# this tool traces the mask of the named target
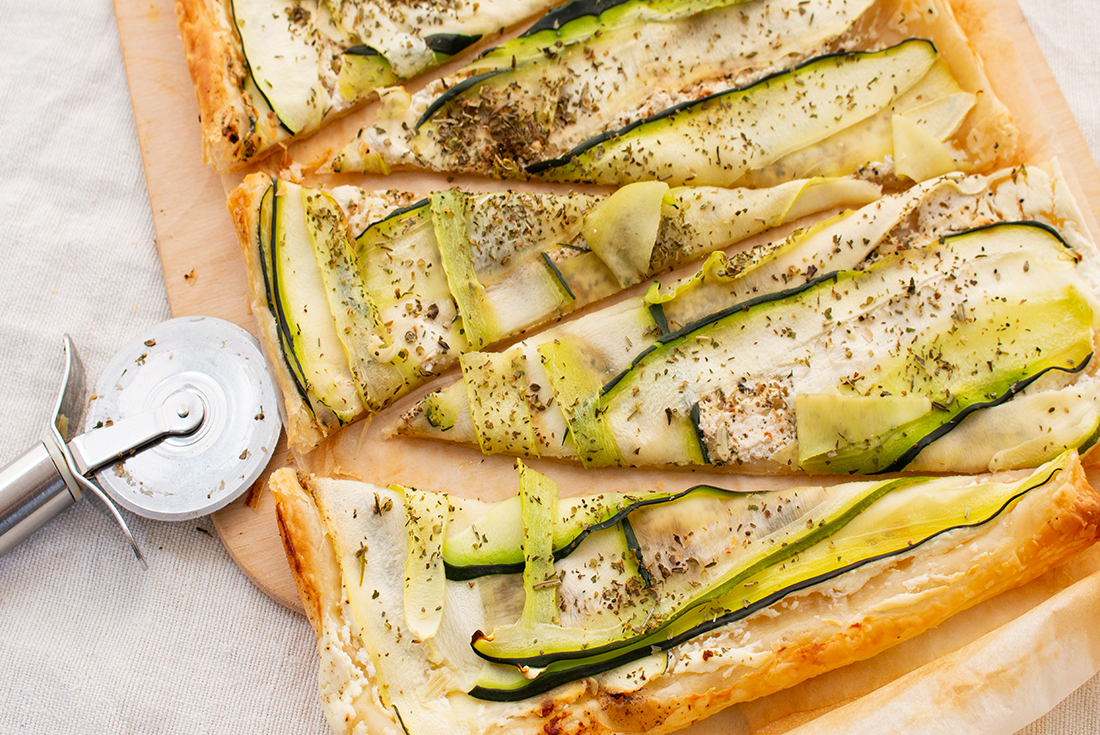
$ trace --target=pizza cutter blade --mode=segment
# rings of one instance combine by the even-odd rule
[[[155,326],[125,346],[108,365],[86,407],[85,432],[66,442],[61,430],[78,425],[83,411],[83,372],[70,338],[64,340],[66,367],[54,414],[41,441],[0,471],[0,555],[87,493],[99,499],[122,529],[139,559],[145,561],[116,504],[142,516],[159,520],[187,520],[211,513],[230,503],[257,479],[272,456],[281,428],[273,379],[257,343],[246,331],[226,321],[209,317],[182,317]]]

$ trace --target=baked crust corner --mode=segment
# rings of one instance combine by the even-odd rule
[[[238,39],[229,19],[229,11],[223,0],[175,0],[176,16],[189,71],[199,108],[204,163],[223,173],[239,168],[260,155],[278,139],[279,127],[273,113],[266,119],[259,119],[253,112],[243,88],[249,73]]]

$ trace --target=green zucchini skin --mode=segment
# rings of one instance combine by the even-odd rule
[[[790,595],[827,582],[872,563],[911,553],[925,544],[949,532],[977,528],[991,522],[1008,510],[1027,493],[1050,482],[1062,468],[1055,467],[1024,484],[1008,497],[989,515],[972,521],[940,529],[904,547],[868,556],[797,581],[746,605],[709,619],[704,619],[687,629],[666,637],[659,634],[649,635],[624,650],[612,649],[601,654],[571,662],[563,660],[547,661],[543,672],[515,688],[500,688],[476,686],[468,692],[470,696],[487,701],[512,702],[540,695],[558,686],[602,673],[635,661],[658,652],[667,651],[691,639],[745,618],[770,606]]]
[[[602,211],[613,222],[630,221],[629,213],[599,208],[616,195],[602,199],[589,195],[510,195],[503,192],[475,195],[446,190],[397,210],[366,226],[357,238],[362,272],[375,272],[377,244],[386,241],[387,247],[404,241],[398,224],[404,216],[430,218],[435,228],[433,244],[425,244],[420,254],[440,261],[453,302],[461,318],[465,343],[447,340],[455,355],[494,344],[509,336],[621,290],[623,286],[596,253],[587,247],[583,228]],[[806,180],[758,191],[721,189],[717,187],[669,190],[675,204],[661,205],[660,221],[688,230],[687,244],[657,230],[652,248],[661,248],[660,266],[679,263],[786,220],[786,213],[809,193],[826,192],[818,201],[865,203],[871,185],[857,189],[836,186],[836,180]],[[487,213],[497,202],[509,215],[504,224],[540,233],[535,240],[516,239],[506,259],[496,264],[493,241],[502,239],[487,222]],[[739,192],[745,192],[745,205],[760,215],[750,220],[754,225],[731,225]],[[378,295],[375,311],[381,314],[391,299],[380,294],[385,284],[373,281],[368,292]],[[417,357],[409,357],[409,380],[420,381],[429,375],[412,374]],[[724,220],[707,219],[698,213],[721,212]],[[433,375],[450,365],[438,360]],[[632,242],[629,246],[641,252],[645,248]],[[477,258],[471,273],[470,254]],[[410,301],[422,296],[414,290]],[[648,254],[652,272],[654,255]],[[416,288],[411,281],[401,287]],[[394,331],[393,342],[402,336]],[[629,186],[618,191],[626,195]]]
[[[481,35],[443,34],[435,34],[423,37],[425,42],[432,51],[445,56],[453,56],[481,39]],[[341,52],[345,55],[366,56],[382,56],[381,52],[371,46],[363,44],[357,44],[350,47]]]
[[[268,236],[264,238],[264,229],[262,224],[258,232],[259,240],[257,250],[261,265],[268,308],[273,318],[279,338],[280,353],[292,379],[296,390],[312,414],[313,409],[303,377],[304,371],[300,362],[292,347],[293,341],[281,301],[276,295],[279,291],[278,269],[273,265],[279,247],[276,224],[278,215],[278,180],[273,180],[261,199],[261,214],[265,205],[269,207],[270,217],[266,219]],[[261,224],[266,220],[261,215]]]
[[[1091,435],[1076,449],[1082,457],[1094,448],[1100,440],[1100,425],[1098,425]]]
[[[397,208],[389,212],[382,218],[369,223],[356,237],[357,242],[361,240],[373,229],[381,227],[393,220],[420,209],[426,210],[430,205],[430,200],[426,198],[412,203],[406,206]]]
[[[640,576],[648,589],[654,587],[654,579],[644,562],[642,549],[632,525],[629,519],[628,515],[624,515],[620,521],[621,528],[629,550],[632,554]],[[717,488],[711,488],[709,489],[720,490]]]
[[[660,319],[654,318],[661,327],[662,333],[655,343],[647,347],[632,360],[630,366],[607,382],[600,390],[600,396],[604,397],[613,391],[620,382],[634,371],[652,353],[662,346],[681,340],[706,327],[734,314],[748,311],[758,306],[788,299],[827,283],[836,283],[841,279],[843,272],[834,271],[816,276],[796,286],[769,293],[762,294],[724,308],[695,322],[686,325],[677,330],[670,332],[663,314]],[[660,304],[653,304],[650,308],[653,313]]]
[[[380,3],[286,0],[227,0],[217,14],[233,38],[224,41],[234,49],[234,78],[230,80],[237,109],[231,126],[211,119],[204,128],[210,136],[218,134],[229,160],[217,167],[224,171],[251,161],[281,142],[316,131],[333,117],[362,106],[383,89],[431,70],[464,53],[486,38],[498,36],[506,27],[536,19],[554,5],[554,0],[522,0],[463,3],[386,2]]]
[[[711,464],[711,460],[709,456],[709,451],[706,445],[704,433],[700,424],[700,406],[698,400],[692,404],[689,413],[689,417],[697,438],[702,458],[702,462],[705,466]]]
[[[431,230],[430,202],[424,200],[393,211],[387,216],[368,225],[356,238],[355,246],[366,294],[377,315],[373,329],[376,340],[359,348],[373,350],[374,359],[379,366],[389,366],[390,376],[379,375],[377,384],[368,391],[380,399],[371,403],[372,410],[381,410],[393,400],[455,362],[452,350],[463,351],[466,347],[457,322],[453,321],[454,303],[438,261],[440,255]],[[410,330],[417,337],[414,345],[405,334]]]
[[[570,22],[586,17],[597,17],[607,10],[635,0],[571,0],[565,4],[550,11],[521,34],[521,37],[529,37],[544,31],[557,31]]]
[[[1006,403],[1040,378],[1051,372],[1079,373],[1085,369],[1091,361],[1094,353],[1090,353],[1077,365],[1067,367],[1051,366],[1025,379],[1012,383],[1004,393],[988,401],[972,403],[961,410],[951,419],[917,441],[890,464],[880,470],[867,472],[866,474],[882,474],[901,471],[912,462],[923,449],[936,440],[944,436],[957,427],[960,422],[974,412]],[[1078,449],[1083,453],[1092,447],[1087,440],[1085,445]],[[1100,431],[1092,436],[1092,444],[1100,435]]]
[[[551,10],[522,33],[519,38],[527,40],[542,33],[550,41],[570,31],[569,25],[582,21],[593,22],[596,26],[605,25],[600,23],[601,17],[608,11],[625,6],[632,6],[658,13],[662,12],[671,17],[678,17],[744,3],[750,0],[665,0],[571,0],[565,4]],[[583,33],[569,40],[581,40],[591,37],[591,33]],[[489,56],[499,49],[493,49],[484,55]],[[508,45],[501,47],[506,51]],[[594,28],[593,31],[606,29]]]
[[[706,327],[739,312],[744,312],[760,305],[793,297],[828,282],[836,283],[842,276],[842,271],[831,271],[814,277],[793,287],[763,294],[729,306],[688,324],[674,331],[670,331],[660,303],[651,304],[649,308],[662,333],[655,343],[638,354],[627,368],[607,382],[601,390],[601,396],[607,395],[652,352],[660,347],[681,340]],[[979,226],[951,236],[956,237],[1003,227],[1007,225],[1017,225],[1037,228],[1049,234],[1058,241],[1067,252],[1071,249],[1059,232],[1049,224],[1031,220],[1000,222]],[[1071,369],[1070,372],[1079,372],[1087,365],[1087,361]],[[948,238],[940,237],[940,245],[944,243]],[[897,471],[893,469],[884,471]]]
[[[668,108],[648,117],[636,120],[618,129],[604,132],[579,144],[562,156],[533,163],[525,167],[525,173],[541,177],[554,169],[573,164],[579,159],[591,153],[602,144],[618,140],[636,133],[642,134],[647,126],[651,127],[660,122],[717,103],[720,107],[726,99],[749,93],[753,90],[766,88],[770,84],[785,78],[792,78],[801,71],[824,65],[831,61],[855,61],[881,52],[852,51],[820,55],[787,69],[772,73],[748,85],[720,91],[695,100],[690,100]],[[927,39],[910,38],[889,48],[896,49],[906,44],[917,43],[927,44],[934,53],[938,53],[933,42]]]
[[[724,580],[687,604],[675,609],[655,627],[636,634],[631,640],[618,640],[587,648],[579,646],[570,650],[558,650],[531,655],[497,655],[485,650],[484,638],[475,633],[472,644],[476,653],[491,663],[515,665],[535,669],[544,669],[570,661],[585,660],[611,655],[625,647],[632,647],[660,637],[680,619],[695,609],[722,597],[735,584],[763,570],[797,557],[803,551],[827,540],[876,502],[892,492],[919,483],[922,478],[903,478],[874,484],[866,495],[857,498],[834,518],[808,526],[803,536],[794,536],[789,543],[785,542],[779,550]]]
[[[424,35],[424,41],[432,51],[445,56],[452,56],[464,50],[478,41],[483,37],[479,34],[469,35],[451,33]]]
[[[543,252],[541,255],[545,264],[551,271],[568,296],[572,300],[576,300],[576,295],[566,279],[565,279],[560,270],[547,253]]]
[[[837,39],[848,33],[873,0],[849,0],[844,3],[814,0],[808,9],[794,0],[783,0],[783,8],[742,0],[626,0],[619,3],[583,5],[483,54],[446,80],[443,87],[417,92],[412,110],[359,135],[363,145],[347,146],[325,165],[332,171],[386,171],[405,166],[510,178],[526,178],[525,167],[559,156],[595,135],[663,106],[654,95],[664,91],[679,100],[743,82],[747,75],[761,75],[834,48]],[[753,24],[765,25],[772,16],[782,19],[775,43],[766,42]],[[607,183],[624,184],[639,178],[631,175]],[[676,44],[683,34],[692,34],[688,44]],[[668,68],[672,74],[657,74],[658,68]]]
[[[497,69],[469,77],[449,88],[435,99],[413,125],[413,131],[418,130],[450,102],[485,81],[506,72],[506,69]]]
[[[1054,228],[1043,204],[1054,181],[1035,168],[1031,184],[1020,185],[1016,172],[1002,171],[988,177],[965,177],[957,173],[919,185],[904,195],[891,195],[856,213],[832,218],[780,244],[761,247],[740,259],[713,258],[692,277],[664,286],[652,286],[646,296],[630,304],[631,319],[609,308],[523,341],[529,381],[540,393],[540,406],[552,400],[557,410],[541,408],[530,415],[546,439],[539,444],[540,456],[560,458],[588,465],[685,466],[706,462],[688,455],[700,452],[699,429],[703,427],[711,466],[751,463],[748,471],[845,473],[855,469],[826,451],[864,442],[873,451],[881,433],[933,410],[905,401],[905,388],[899,379],[883,379],[892,372],[885,364],[905,366],[905,382],[915,375],[928,402],[950,406],[953,412],[973,401],[978,401],[965,421],[959,417],[936,432],[940,439],[917,442],[929,429],[912,432],[910,443],[866,463],[867,474],[901,469],[898,465],[911,459],[905,471],[934,471],[935,467],[955,467],[965,472],[1031,467],[1061,448],[1087,450],[1098,421],[1091,418],[1099,409],[1072,408],[1074,418],[1069,418],[1069,409],[1030,431],[1010,416],[1020,397],[1026,406],[1036,405],[1034,393],[1061,393],[1079,384],[1087,395],[1077,397],[1080,405],[1095,406],[1096,383],[1088,366],[1084,378],[1072,377],[1083,365],[1092,366],[1087,342],[1076,337],[1088,331],[1087,318],[1072,316],[1073,327],[1052,310],[1056,302],[1064,301],[1061,283],[1073,288],[1095,310],[1095,265],[1081,261],[1073,248],[1086,252],[1091,245],[1069,221]],[[839,380],[845,376],[860,377],[856,384],[839,383],[830,387],[830,377],[817,375],[813,369],[794,373],[769,366],[788,362],[778,357],[787,351],[787,341],[767,337],[762,366],[737,357],[737,348],[719,349],[737,375],[756,376],[796,390],[780,403],[773,403],[780,419],[795,417],[790,430],[777,442],[767,443],[754,434],[748,452],[725,442],[757,409],[739,409],[733,420],[722,418],[723,397],[714,393],[716,385],[725,390],[732,411],[735,383],[714,359],[711,348],[694,343],[708,341],[705,324],[728,315],[750,330],[763,326],[764,318],[741,322],[737,312],[783,295],[764,295],[776,288],[785,288],[791,296],[813,284],[796,285],[804,278],[822,280],[841,277],[885,258],[896,261],[894,242],[907,242],[902,260],[919,268],[947,297],[948,311],[930,310],[933,291],[931,285],[907,294],[908,273],[899,287],[881,281],[874,288],[876,302],[866,314],[875,336],[851,320],[865,311],[854,304],[826,310],[830,303],[820,303],[821,321],[813,324],[811,313],[789,318],[769,305],[772,320],[779,318],[797,331],[798,362],[789,365],[798,371],[804,355]],[[928,359],[930,339],[938,331],[948,336],[956,357],[946,357],[949,363],[985,369],[981,352],[992,353],[994,310],[1013,323],[1011,331],[1031,348],[1042,347],[1042,353],[1008,359],[1015,365],[1033,364],[1025,373],[1006,374],[996,385],[980,376],[968,377],[941,372],[930,363],[926,375],[917,371],[908,350],[895,351],[895,335],[900,339],[899,346],[912,344],[919,356]],[[646,387],[632,378],[626,392],[615,398],[620,407],[605,403],[617,427],[615,443],[605,442],[590,407],[617,390],[620,383],[647,359],[646,380],[656,380],[652,369],[675,371],[692,382],[695,371],[689,362],[673,367],[674,354],[666,352],[656,361],[652,352],[669,347],[678,339],[688,360],[710,359],[713,374],[701,374],[696,384],[677,395],[663,378],[660,401],[641,401],[642,413],[627,415],[638,394],[629,391]],[[966,246],[966,252],[973,254],[978,246],[995,248],[997,258],[1010,257],[1006,282],[978,257],[949,255],[950,264],[935,266],[927,257],[941,250],[959,232],[963,223],[936,215],[945,205],[936,203],[945,196],[959,212],[982,211],[993,197],[1021,205],[992,209],[1003,221],[970,228],[971,237],[1006,226],[1028,231],[982,239]],[[1013,306],[1000,306],[1002,294],[1014,305],[1013,296],[1039,296],[1045,315],[1051,317],[1074,347],[1057,362],[1060,366],[1020,395],[1024,383],[1016,382],[1055,361],[1039,359],[1051,356],[1052,344],[1046,334],[1035,337],[1035,324],[1047,324],[1046,317],[1036,319],[1034,308],[1019,312]],[[470,444],[472,438],[464,427],[446,437],[426,425],[419,406],[402,417],[398,433]],[[463,414],[466,385],[455,384],[432,395]],[[734,344],[754,344],[758,338],[735,329],[712,333],[720,340],[734,339]],[[658,416],[666,405],[672,407],[677,425],[664,432],[647,416]],[[833,413],[827,396],[836,393],[842,397],[859,393],[867,400],[839,401],[834,405],[843,413]],[[565,358],[549,363],[542,347],[558,342]],[[973,271],[984,287],[970,289],[966,283],[949,279]],[[915,213],[931,228],[914,234],[905,218]],[[964,446],[974,441],[984,448],[987,466]],[[859,431],[858,415],[868,413],[875,427]],[[834,282],[822,286],[826,301],[832,302],[831,290],[845,291]],[[845,344],[855,352],[859,367],[845,363]],[[838,446],[834,447],[824,427],[836,425]],[[956,332],[970,340],[973,349],[960,350]],[[976,380],[993,388],[974,392],[962,385],[976,386]],[[688,421],[688,413],[699,413],[694,404],[700,404],[702,420]],[[668,446],[673,450],[647,453],[646,446]],[[932,330],[919,340],[909,327]],[[875,402],[880,393],[869,384],[880,385],[888,399]],[[955,403],[951,393],[968,392],[967,399]],[[947,245],[945,254],[961,252],[957,243]],[[806,459],[833,467],[802,466]],[[570,358],[577,369],[559,370],[558,361],[568,367]],[[886,301],[897,302],[902,312],[886,306]],[[994,364],[1009,365],[1006,360],[993,356]],[[680,441],[695,448],[680,452]],[[620,451],[602,451],[603,446],[624,448]],[[1079,300],[1070,299],[1075,316]],[[1028,256],[1032,267],[1031,276],[1026,275]],[[937,315],[931,323],[920,315]],[[996,302],[981,296],[997,294]],[[868,339],[857,339],[861,328]],[[880,356],[879,345],[890,345]],[[1016,444],[1026,435],[1030,443]],[[1032,331],[1031,337],[1022,335],[1025,328]],[[645,427],[636,434],[635,423]],[[634,450],[642,446],[641,459]],[[941,319],[951,313],[955,320]],[[976,334],[982,345],[972,342]],[[1046,427],[1053,420],[1053,433]],[[846,243],[840,250],[834,243]],[[838,312],[836,319],[827,312]]]
[[[306,58],[290,65],[285,65],[283,53],[273,53],[270,38],[263,31],[264,23],[281,22],[271,15],[261,20],[261,16],[271,12],[264,4],[232,0],[229,9],[230,19],[241,43],[240,49],[253,87],[276,117],[281,128],[292,136],[316,127],[323,115],[322,109],[328,102],[328,92],[321,86],[319,74],[310,77],[308,71],[311,61],[315,64],[321,59],[307,44]],[[303,97],[293,83],[284,85],[282,76],[302,74],[295,82],[308,84],[310,94]],[[295,46],[298,39],[292,34],[287,34],[282,40]],[[287,54],[299,54],[304,50],[300,47],[291,49]],[[276,73],[268,75],[268,65],[279,67]],[[301,107],[313,107],[313,113],[305,113]],[[258,20],[259,35],[252,35]],[[258,49],[268,53],[257,53]]]
[[[553,552],[554,561],[559,561],[569,556],[591,534],[614,526],[624,521],[630,513],[642,508],[674,502],[691,494],[699,492],[707,492],[726,495],[747,495],[744,491],[731,490],[708,485],[698,485],[673,494],[641,498],[622,507],[613,514],[594,524],[585,526],[564,544],[555,548]],[[515,574],[523,572],[522,549],[516,549],[521,560],[481,564],[459,564],[449,561],[444,555],[444,565],[447,580],[464,581],[490,575],[505,574]],[[628,540],[632,537],[628,531]]]
[[[342,54],[354,56],[381,56],[380,52],[369,46],[360,44],[358,45],[352,46],[345,50]]]
[[[381,87],[397,84],[402,79],[393,70],[389,61],[381,51],[369,45],[357,44],[342,51],[345,67],[341,69],[341,81],[348,70],[347,65],[357,57],[372,59],[375,64],[373,76],[367,81],[357,79],[349,84],[349,90],[345,92],[360,100],[370,92]],[[433,57],[428,69],[444,64],[453,56],[461,52],[481,39],[481,34],[469,35],[453,33],[441,33],[426,36],[422,38]],[[343,93],[346,89],[341,85],[340,89]]]
[[[311,372],[313,350],[298,356],[293,348],[303,340],[289,316],[301,319],[293,304],[281,304],[276,296],[280,287],[300,281],[272,272],[272,262],[294,271],[297,267],[270,257],[293,245],[297,254],[305,245],[297,215],[299,187],[307,199],[304,218],[326,288],[326,309],[332,317],[365,412],[378,412],[408,391],[452,366],[460,355],[470,351],[469,336],[477,336],[481,347],[619,290],[597,256],[585,246],[581,229],[587,215],[603,201],[596,194],[529,195],[500,192],[473,195],[450,191],[451,199],[462,202],[469,215],[455,223],[453,254],[477,257],[475,274],[487,286],[481,310],[488,328],[476,335],[477,303],[460,305],[454,295],[464,291],[436,281],[449,269],[438,231],[427,234],[419,226],[432,221],[441,204],[426,198],[389,211],[385,216],[368,223],[339,250],[346,255],[345,273],[336,273],[314,226],[333,213],[325,201],[340,206],[326,193],[290,182],[265,180],[271,191],[260,197],[257,233],[252,235],[261,269],[265,300],[274,319],[271,348],[282,350],[289,374],[286,388],[309,402],[313,423],[336,429],[327,409],[345,404],[328,400],[325,376]],[[759,228],[778,222],[810,192],[814,202],[863,202],[879,193],[871,184],[858,191],[830,180],[810,180],[763,191],[752,203],[760,202]],[[740,229],[713,227],[692,232],[692,248],[705,251],[747,236]],[[741,190],[712,189],[691,191],[690,205],[724,213]],[[516,228],[540,234],[534,240],[503,235],[490,221],[498,206],[510,213]],[[411,269],[393,254],[400,250],[413,255]],[[680,210],[670,205],[662,217],[674,218]],[[345,409],[339,419],[344,423],[355,418]],[[311,320],[320,314],[311,303],[308,309]],[[275,231],[281,226],[294,236],[287,238]],[[498,313],[512,321],[496,323]],[[329,227],[346,228],[346,219]],[[684,260],[694,254],[693,250],[678,255]],[[288,191],[296,198],[283,199]]]
[[[1041,358],[1033,358],[1034,372],[1029,369],[1014,380],[1007,374],[1005,385],[987,383],[982,396],[961,397],[933,423],[922,424],[919,432],[907,440],[904,436],[890,440],[895,442],[909,441],[907,445],[894,444],[884,453],[881,445],[870,444],[862,454],[843,461],[815,460],[812,471],[876,474],[903,470],[927,445],[951,432],[966,417],[981,409],[1003,404],[1053,369],[1071,374],[1082,371],[1090,362],[1092,355],[1073,346],[1069,363],[1047,365],[1046,349]],[[838,272],[818,276],[792,288],[756,297],[726,308],[660,337],[632,360],[630,366],[610,380],[600,389],[595,411],[601,413],[623,398],[625,391],[638,380],[639,371],[652,369],[660,359],[676,359],[672,352],[680,345],[709,338],[711,328],[731,329],[726,322],[761,307],[782,308],[782,304],[812,298],[812,294],[851,288],[843,284],[850,282],[858,289],[861,277],[858,272]],[[979,236],[999,230],[1014,238],[1010,228],[1026,228],[1020,232],[1044,232],[1045,242],[1051,249],[1059,248],[1069,252],[1068,246],[1056,231],[1045,223],[1029,222],[995,223],[940,239],[941,246],[961,238]],[[698,409],[693,407],[692,423],[696,434],[700,434]],[[1069,297],[1073,303],[1088,308],[1079,296]],[[1035,336],[1034,325],[1025,319],[1022,323]],[[981,333],[993,335],[991,324]],[[1082,313],[1073,319],[1084,319],[1088,316]]]
[[[331,198],[312,203],[308,191],[296,184],[274,181],[262,196],[258,224],[259,236],[258,261],[264,274],[265,300],[274,324],[279,351],[295,390],[302,398],[315,424],[328,432],[359,418],[364,410],[364,404],[349,358],[349,353],[333,316],[326,278],[345,283],[358,277],[347,270],[355,267],[346,251],[338,205]],[[354,301],[350,294],[343,294],[348,298],[346,320],[341,326],[355,330],[369,317],[361,312],[362,303]]]
[[[665,335],[671,332],[670,327],[664,311],[663,304],[659,303],[650,304],[648,308],[652,319],[660,331],[661,335]]]
[[[601,17],[607,11],[627,6],[653,10],[662,4],[647,0],[574,0],[551,10],[514,40],[485,52],[471,68],[478,69],[499,59],[500,67],[474,75],[450,87],[432,102],[412,128],[417,130],[448,104],[465,93],[499,74],[514,70],[518,64],[541,63],[546,57],[555,55],[563,44],[570,45],[590,39],[593,35],[620,30],[622,24],[609,24]],[[749,0],[718,0],[708,3],[688,2],[662,3],[667,6],[683,5],[683,13],[699,12],[743,3]],[[681,16],[674,12],[671,17]]]

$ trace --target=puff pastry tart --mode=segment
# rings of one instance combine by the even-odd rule
[[[410,489],[312,477],[281,469],[272,479],[286,551],[319,645],[322,701],[331,725],[338,733],[662,733],[686,726],[732,704],[763,696],[874,654],[939,624],[952,615],[1036,576],[1096,541],[1100,500],[1085,481],[1076,455],[1067,453],[1031,472],[996,478],[904,478],[748,494],[702,485],[686,491],[559,498],[553,480],[520,466],[519,496],[496,505]]]
[[[550,7],[552,0],[292,0],[176,0],[177,19],[200,110],[205,161],[223,173],[258,159],[277,146],[314,132],[331,120],[376,98],[378,90],[423,73],[484,39]]]
[[[919,0],[573,0],[474,57],[478,40],[546,9],[550,3],[286,1],[178,2],[180,22],[202,108],[207,160],[224,172],[311,132],[377,94],[383,104],[357,118],[354,140],[331,141],[322,159],[246,177],[229,198],[262,336],[283,390],[290,443],[306,455],[350,423],[375,417],[397,441],[368,460],[418,472],[402,451],[483,461],[471,451],[557,461],[563,474],[615,478],[614,492],[563,500],[551,480],[521,465],[518,497],[495,504],[417,490],[279,470],[271,481],[287,555],[320,646],[322,702],[337,733],[664,733],[883,651],[1058,565],[1096,541],[1100,502],[1082,474],[1100,435],[1100,384],[1094,354],[1100,320],[1100,272],[1095,244],[1056,160],[1029,160],[1038,131],[1018,128],[991,81],[971,39],[987,32],[984,4]],[[651,470],[714,470],[701,487],[631,493],[621,487]],[[437,184],[383,191],[335,185],[405,170]],[[724,471],[768,475],[754,494],[721,488]],[[515,189],[482,181],[476,194],[443,180],[454,175],[526,180]],[[405,88],[402,83],[454,55],[442,77]],[[338,447],[312,465],[350,476]],[[882,477],[819,487],[823,473]]]

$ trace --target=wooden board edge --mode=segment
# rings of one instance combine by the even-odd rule
[[[178,32],[173,0],[138,3],[131,0],[114,0],[115,14],[155,231],[169,305],[173,316],[206,315],[227,319],[255,333],[255,326],[248,304],[245,273],[230,216],[225,205],[225,190],[221,177],[210,167],[203,165],[199,113]],[[178,41],[174,48],[165,48],[166,38]]]
[[[305,614],[275,522],[275,504],[273,495],[267,487],[268,478],[275,469],[294,465],[288,453],[286,435],[283,431],[274,452],[272,461],[246,494],[212,515],[215,530],[231,558],[254,585],[274,601],[296,612]]]

